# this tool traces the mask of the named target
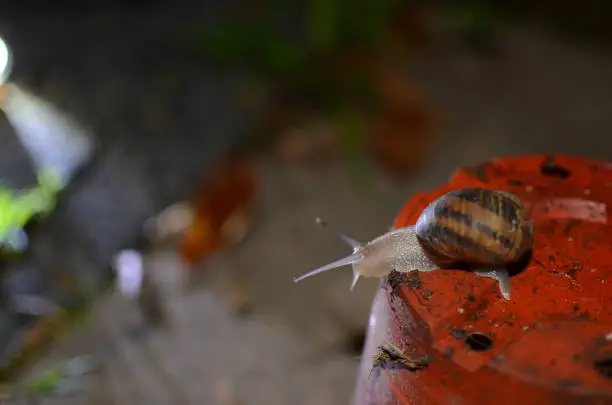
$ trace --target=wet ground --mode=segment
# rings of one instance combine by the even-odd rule
[[[70,397],[46,398],[40,404],[87,403],[97,404],[150,403],[157,404],[347,404],[351,398],[359,360],[344,350],[348,332],[364,327],[377,281],[362,280],[353,293],[349,293],[349,270],[333,272],[293,285],[291,277],[348,253],[347,247],[312,224],[312,217],[321,216],[356,239],[365,240],[386,231],[405,200],[415,191],[432,188],[444,181],[457,165],[479,162],[498,155],[520,153],[568,153],[612,158],[612,74],[612,56],[527,28],[519,28],[502,36],[499,53],[496,58],[485,58],[470,53],[443,39],[435,50],[406,70],[421,77],[444,124],[438,147],[419,176],[409,182],[396,183],[377,173],[369,182],[357,182],[342,164],[307,169],[282,167],[270,157],[264,157],[261,169],[262,203],[257,222],[248,239],[233,253],[212,258],[202,269],[212,276],[197,288],[184,288],[183,273],[172,249],[153,250],[148,257],[149,268],[162,285],[172,326],[138,341],[124,327],[133,323],[136,316],[129,302],[113,293],[101,300],[89,326],[63,339],[35,369],[41,369],[75,355],[102,354],[99,370],[84,379],[81,391]],[[238,273],[246,280],[252,300],[252,315],[237,318],[226,296],[226,273]]]

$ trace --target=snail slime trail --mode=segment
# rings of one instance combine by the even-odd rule
[[[431,271],[441,269],[449,269],[458,264],[467,264],[476,275],[497,280],[500,292],[503,298],[510,300],[510,281],[507,265],[520,260],[531,249],[533,234],[531,221],[518,197],[510,192],[477,188],[466,188],[452,191],[436,199],[422,212],[415,225],[391,230],[364,245],[334,230],[331,231],[353,248],[351,255],[323,266],[294,279],[295,282],[342,266],[351,265],[353,269],[353,278],[350,289],[352,291],[360,277],[370,278],[386,276],[393,270],[403,273],[414,271]],[[317,224],[327,225],[318,217]]]

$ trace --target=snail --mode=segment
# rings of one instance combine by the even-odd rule
[[[415,225],[394,229],[365,244],[360,243],[336,231],[332,231],[353,248],[353,253],[345,258],[330,263],[294,279],[294,282],[346,265],[352,265],[353,275],[350,291],[354,288],[360,277],[369,278],[387,276],[393,269],[399,272],[426,271],[452,268],[458,264],[466,264],[475,274],[497,280],[502,297],[510,300],[510,281],[507,265],[520,260],[531,250],[533,231],[531,221],[519,198],[510,192],[475,188],[466,188],[452,191],[436,199],[422,212]],[[324,225],[321,219],[316,221]]]

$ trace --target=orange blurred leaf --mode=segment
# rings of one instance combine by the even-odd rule
[[[191,225],[187,230],[181,243],[180,254],[183,261],[189,266],[193,266],[202,260],[208,255],[239,242],[244,238],[249,228],[255,193],[254,165],[250,159],[245,159],[235,163],[230,163],[220,167],[211,181],[204,184],[196,194],[192,202],[193,218]]]
[[[402,6],[396,14],[390,30],[393,37],[400,42],[407,46],[413,51],[419,52],[424,50],[429,44],[431,40],[428,27],[427,16],[424,10],[408,2]]]
[[[408,174],[418,167],[427,155],[428,150],[435,133],[435,125],[431,111],[418,87],[414,84],[406,74],[398,69],[385,67],[378,72],[377,89],[381,102],[381,107],[374,115],[368,138],[370,149],[381,166],[386,170],[398,175]]]
[[[277,153],[281,160],[286,164],[292,165],[296,164],[300,165],[321,164],[330,161],[339,154],[340,147],[337,134],[332,124],[323,118],[314,118],[287,128],[281,136],[277,144]]]

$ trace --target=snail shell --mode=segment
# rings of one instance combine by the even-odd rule
[[[520,260],[531,248],[533,236],[533,228],[525,209],[517,197],[508,192],[474,188],[468,188],[449,192],[431,203],[422,213],[415,226],[417,238],[424,252],[437,264],[446,265],[462,262],[480,266],[499,266]]]

